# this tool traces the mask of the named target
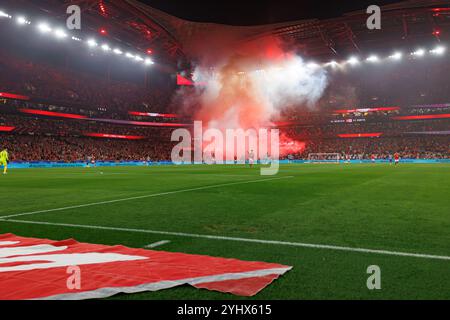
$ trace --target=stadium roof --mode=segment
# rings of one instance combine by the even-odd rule
[[[210,23],[191,22],[173,16],[135,0],[79,0],[71,1],[43,0],[39,1],[18,0],[9,2],[14,6],[29,10],[32,7],[36,12],[63,19],[68,5],[79,4],[83,11],[83,23],[89,30],[94,32],[105,25],[109,34],[117,40],[143,50],[151,48],[157,57],[179,65],[183,61],[194,59],[196,54],[192,48],[192,42],[203,41],[212,35],[230,35],[234,42],[246,42],[276,35],[281,38],[300,54],[318,59],[345,58],[351,54],[376,50],[390,50],[399,46],[411,47],[449,39],[450,23],[450,0],[411,0],[382,7],[382,30],[369,30],[366,26],[367,15],[365,11],[352,12],[340,17],[326,20],[312,19],[256,26],[232,26]]]
[[[313,19],[279,23],[259,26],[231,26],[209,23],[202,23],[185,21],[144,5],[139,5],[147,14],[157,21],[179,41],[183,48],[189,49],[189,42],[193,39],[200,39],[209,34],[234,34],[236,41],[250,41],[269,36],[278,36],[284,39],[305,56],[321,58],[340,57],[346,57],[351,53],[362,51],[375,50],[379,47],[389,49],[396,46],[414,46],[418,44],[441,41],[449,38],[450,14],[450,2],[446,0],[410,0],[395,4],[387,5],[382,7],[382,31],[370,30],[366,27],[367,13],[363,11],[352,12],[337,18],[325,20]]]

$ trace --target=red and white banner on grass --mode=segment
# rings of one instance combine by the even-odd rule
[[[84,243],[80,243],[72,239],[61,241],[21,237],[10,234],[0,235],[0,299],[86,299],[107,297],[119,293],[131,293],[160,290],[186,284],[196,287],[244,296],[253,296],[291,268],[284,265],[260,262],[253,262],[205,256],[130,248],[122,246],[110,246]],[[67,283],[71,275],[67,270],[76,265],[79,269],[80,289],[70,289]]]

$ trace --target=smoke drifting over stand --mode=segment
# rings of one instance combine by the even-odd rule
[[[200,57],[199,64],[195,67],[193,79],[198,85],[194,88],[182,88],[178,93],[179,103],[183,104],[194,119],[202,121],[205,128],[212,128],[224,131],[228,129],[255,129],[271,127],[282,110],[288,107],[303,106],[314,108],[327,86],[327,72],[320,65],[305,61],[302,57],[283,50],[281,42],[275,38],[268,38],[261,40],[256,40],[245,44],[241,43],[233,48],[222,46],[223,50],[215,59],[216,63],[212,64],[212,60],[206,52],[205,57]],[[286,137],[281,137],[281,145],[288,144],[297,149],[305,145],[291,141]],[[218,52],[216,47],[212,52]]]

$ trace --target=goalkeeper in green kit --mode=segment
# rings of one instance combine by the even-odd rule
[[[0,152],[0,166],[2,166],[4,167],[3,174],[7,174],[7,166],[9,159],[8,153],[7,149],[4,149],[4,150]]]

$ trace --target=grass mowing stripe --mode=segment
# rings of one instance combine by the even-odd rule
[[[450,256],[445,256],[426,254],[394,251],[374,249],[359,248],[320,244],[313,244],[307,243],[267,240],[220,236],[196,234],[177,232],[162,231],[139,229],[111,227],[71,224],[34,221],[7,219],[9,220],[0,219],[0,221],[27,224],[57,226],[79,228],[93,229],[115,231],[156,234],[165,235],[196,238],[242,242],[266,244],[290,246],[303,247],[319,249],[325,249],[342,251],[366,253],[419,258],[441,260],[450,260]]]
[[[289,178],[293,178],[295,176],[284,176],[280,177],[265,179],[259,179],[255,180],[226,183],[219,184],[199,187],[179,190],[158,193],[146,195],[117,199],[84,204],[50,209],[28,212],[4,216],[0,216],[1,219],[6,219],[15,217],[32,215],[41,213],[45,213],[80,208],[105,204],[134,200],[166,195],[195,191],[214,188],[236,185],[253,183],[277,180]]]

